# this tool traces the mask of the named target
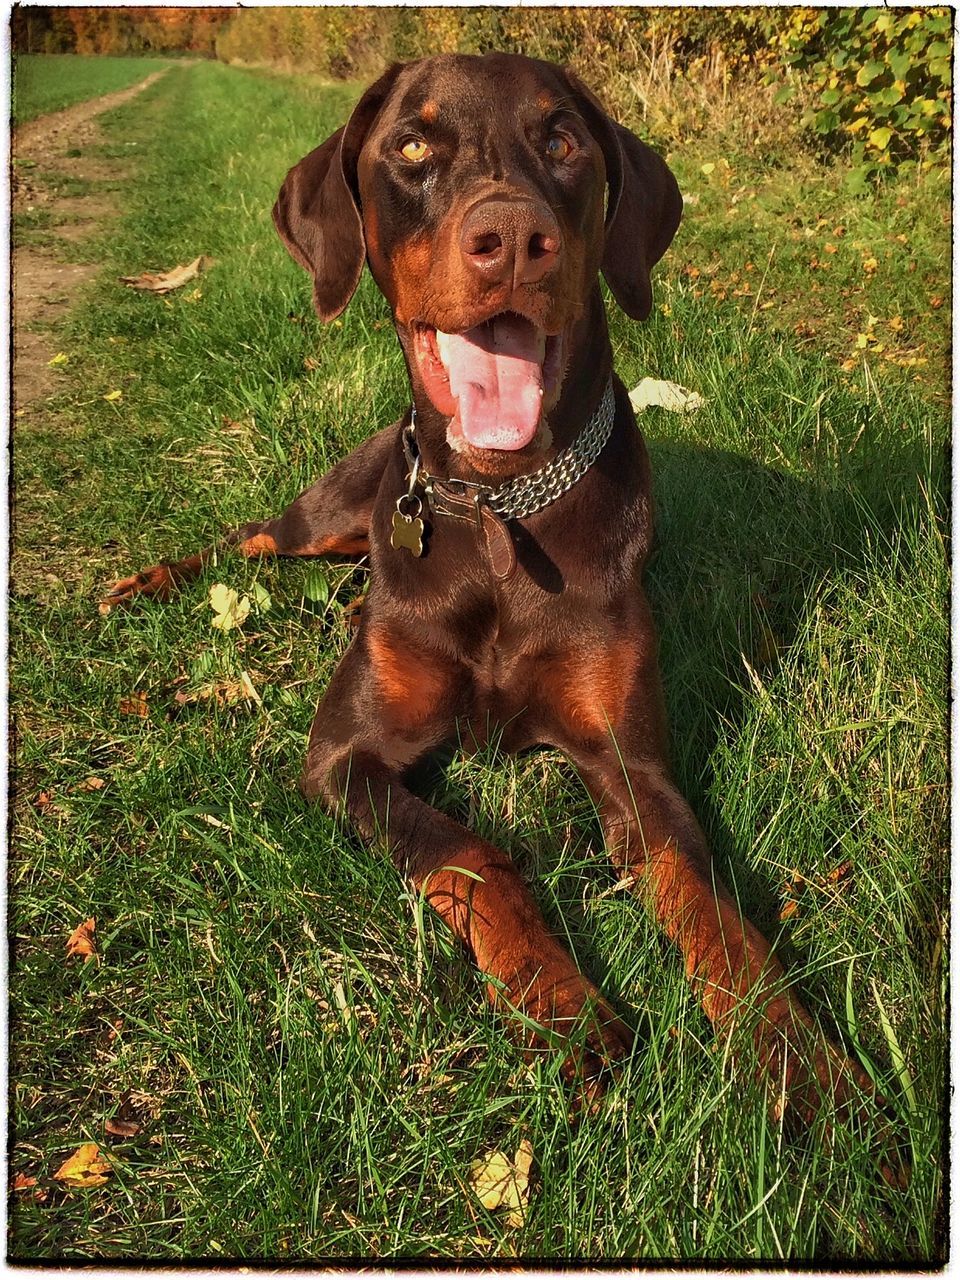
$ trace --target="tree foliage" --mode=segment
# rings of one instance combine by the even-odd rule
[[[235,10],[219,7],[187,8],[163,7],[100,7],[92,6],[61,8],[50,6],[17,5],[11,15],[11,36],[14,53],[74,53],[82,55],[129,55],[181,51],[213,57],[218,30]]]

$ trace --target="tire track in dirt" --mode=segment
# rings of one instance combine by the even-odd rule
[[[18,418],[57,390],[56,374],[47,364],[54,354],[52,328],[63,318],[78,287],[98,274],[100,263],[60,260],[63,245],[70,245],[70,258],[78,258],[77,246],[120,213],[114,193],[102,190],[80,195],[57,193],[44,180],[51,172],[90,183],[114,182],[124,177],[124,165],[88,154],[89,147],[101,138],[97,117],[135,97],[170,71],[165,67],[132,86],[30,121],[15,129],[12,136],[12,213],[42,215],[42,231],[56,236],[54,244],[32,244],[28,233],[19,244],[15,233],[11,262],[13,327],[13,411]]]

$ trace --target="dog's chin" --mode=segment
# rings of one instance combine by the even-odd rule
[[[464,436],[456,417],[452,418],[447,427],[446,440],[451,450],[459,455],[476,473],[493,478],[506,477],[516,474],[552,447],[553,433],[545,411],[541,416],[533,441],[518,450],[500,450],[489,448],[478,448],[470,444]]]

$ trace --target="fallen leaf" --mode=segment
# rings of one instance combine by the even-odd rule
[[[789,919],[796,913],[799,905],[797,899],[790,899],[784,906],[780,913],[779,917],[781,921],[785,921]]]
[[[532,1144],[525,1137],[521,1142],[513,1162],[499,1150],[472,1163],[468,1176],[472,1189],[486,1209],[494,1212],[504,1210],[507,1224],[512,1227],[519,1227],[523,1225],[525,1209],[529,1200],[529,1178],[533,1157]]]
[[[37,809],[43,811],[53,805],[53,794],[43,789],[38,795],[34,803]]]
[[[826,880],[829,883],[837,883],[848,878],[852,871],[852,864],[849,860],[840,864],[827,873]]]
[[[241,701],[253,701],[261,705],[261,699],[248,672],[242,671],[239,679],[210,682],[188,691],[178,690],[174,696],[174,701],[181,706],[207,701],[213,701],[219,706],[231,705]]]
[[[47,362],[48,367],[56,368],[65,366],[69,361],[69,356],[63,351],[59,352]]]
[[[630,401],[634,408],[638,410],[651,406],[663,408],[673,412],[692,412],[702,407],[706,402],[699,393],[690,391],[672,382],[645,377],[630,393]]]
[[[238,420],[232,419],[226,415],[221,416],[221,423],[224,430],[230,434],[241,435],[245,434],[253,428],[253,423],[249,420]]]
[[[143,273],[139,276],[121,277],[120,281],[131,287],[161,295],[180,288],[212,265],[212,259],[202,255],[185,265],[179,265],[169,271],[157,273]]]
[[[131,1098],[129,1089],[122,1096],[115,1115],[107,1119],[105,1123],[105,1129],[108,1134],[118,1137],[129,1138],[137,1136],[143,1127]]]
[[[215,583],[209,590],[209,603],[215,615],[211,623],[212,626],[223,631],[228,631],[241,626],[250,612],[251,603],[248,597],[239,598],[237,591],[221,583]]]
[[[66,946],[67,959],[82,957],[85,964],[96,957],[96,946],[94,938],[96,927],[95,918],[91,917],[75,929],[68,940]]]
[[[255,583],[252,588],[251,594],[258,613],[263,613],[269,611],[272,606],[272,599],[268,591],[258,583]]]
[[[103,789],[106,784],[104,780],[98,777],[93,776],[70,788],[70,792],[93,792]]]
[[[41,1188],[37,1187],[37,1178],[18,1173],[14,1179],[10,1190],[14,1193],[32,1191],[31,1199],[38,1203],[44,1203],[48,1197],[48,1192]]]
[[[135,692],[131,696],[120,699],[119,708],[120,714],[147,717],[149,712],[147,695]]]
[[[64,1182],[68,1187],[89,1188],[104,1184],[110,1171],[110,1164],[101,1153],[99,1147],[93,1143],[87,1143],[78,1148],[61,1166],[53,1175],[56,1180]]]
[[[121,389],[116,389],[104,394],[103,399],[108,402],[112,403],[116,403],[122,400],[123,393]]]
[[[141,1130],[141,1126],[138,1122],[130,1120],[122,1120],[111,1118],[105,1122],[105,1130],[109,1135],[118,1137],[131,1138],[137,1136]]]

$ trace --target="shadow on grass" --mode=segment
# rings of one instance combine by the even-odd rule
[[[773,678],[818,600],[827,596],[834,582],[875,572],[902,526],[916,518],[926,484],[938,490],[944,479],[940,456],[930,459],[918,445],[885,450],[872,468],[841,466],[825,479],[800,477],[724,450],[667,441],[649,441],[657,506],[657,541],[645,578],[660,636],[660,663],[672,732],[674,776],[705,830],[721,876],[734,887],[749,916],[769,938],[781,933],[776,886],[746,863],[741,838],[731,829],[711,788],[711,757],[722,735],[735,734],[757,703],[747,664],[765,681]],[[473,799],[448,768],[458,753],[452,746],[421,763],[410,778],[415,790],[467,825]],[[616,986],[600,952],[590,944],[590,927],[575,891],[561,891],[566,924],[578,939],[578,959],[615,1002]],[[483,814],[483,835],[502,847],[517,849],[516,832],[495,814]],[[818,976],[801,983],[814,1008],[831,1008]],[[789,968],[803,967],[801,950],[781,936],[776,949]],[[587,802],[584,837],[595,850],[604,846],[599,825]],[[826,1013],[832,1035],[843,1042],[838,1010]],[[484,764],[497,768],[498,751],[491,747],[482,753]],[[612,879],[607,861],[600,859],[597,874]],[[570,769],[571,788],[578,784]]]

